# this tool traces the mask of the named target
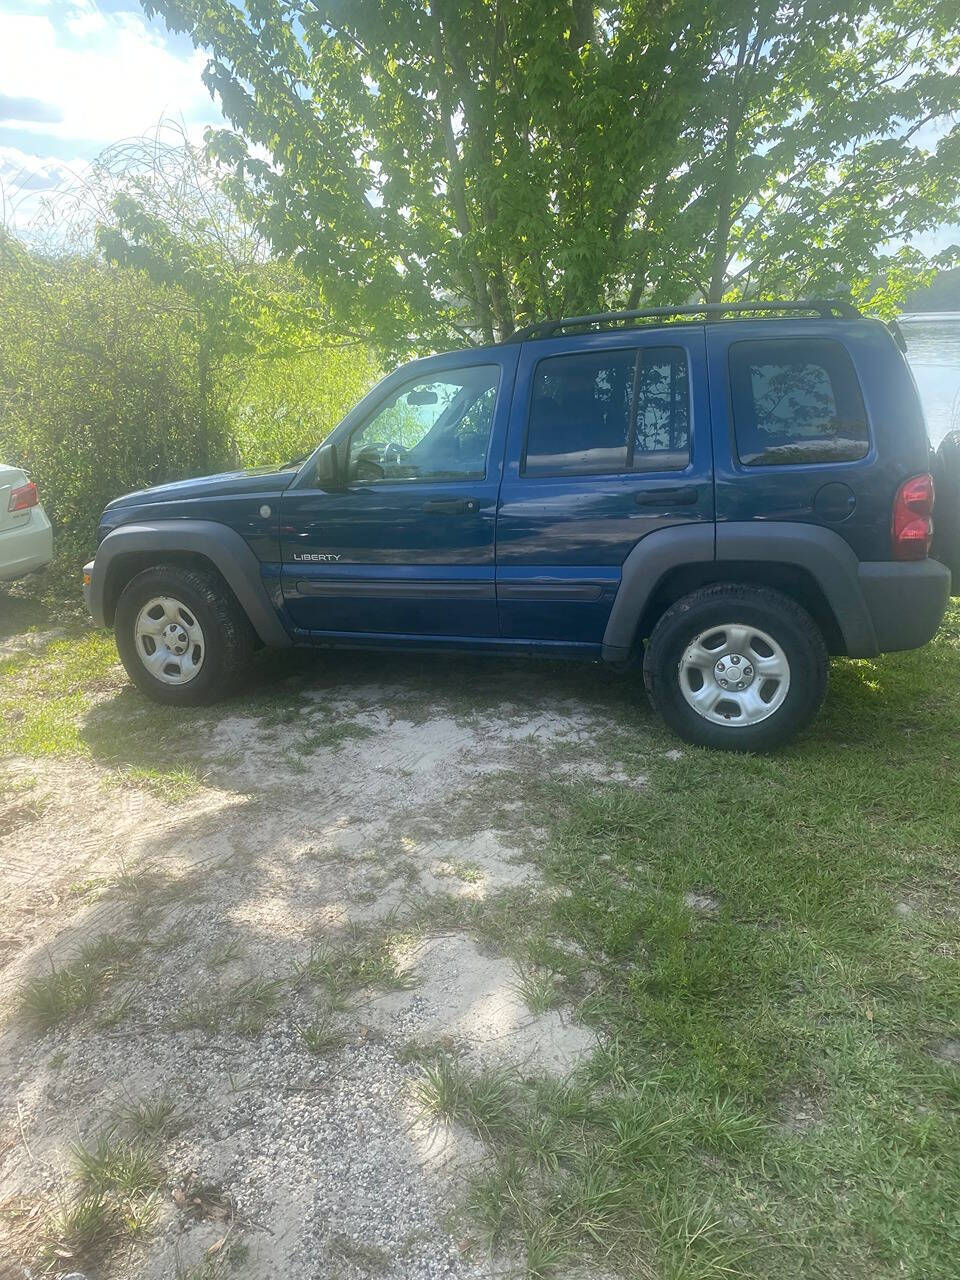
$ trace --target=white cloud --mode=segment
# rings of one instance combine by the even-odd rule
[[[6,181],[15,179],[23,186],[35,190],[43,187],[48,188],[59,184],[65,179],[84,170],[86,166],[81,163],[67,163],[55,157],[44,157],[26,153],[14,147],[0,145],[0,173]]]
[[[64,25],[71,35],[77,38],[84,38],[103,30],[107,25],[107,21],[103,14],[92,4],[79,4],[70,10],[64,20]]]
[[[909,243],[915,248],[926,254],[933,255],[960,243],[960,225],[945,224],[937,228],[915,235]]]
[[[80,160],[66,162],[58,158],[27,153],[15,147],[0,145],[0,225],[28,234],[44,208],[44,202],[55,193],[77,187],[89,170],[88,164]]]
[[[221,117],[200,79],[205,56],[196,50],[184,57],[171,50],[159,32],[150,28],[141,14],[132,12],[104,13],[86,1],[45,11],[0,12],[0,81],[7,96],[39,99],[57,109],[62,117],[56,124],[23,123],[22,133],[39,132],[47,136],[101,145],[150,131],[164,114],[180,116],[195,133]]]

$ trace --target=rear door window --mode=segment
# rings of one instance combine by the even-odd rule
[[[732,409],[737,451],[741,463],[751,466],[845,462],[863,458],[869,450],[869,431],[861,391],[850,356],[842,344],[830,339],[786,339],[732,343],[729,354]]]
[[[685,351],[680,347],[642,348],[574,353],[540,360],[535,370],[523,468],[524,476],[552,476],[680,470],[690,461],[690,394]]]
[[[682,470],[690,461],[690,434],[691,430],[690,391],[685,350],[679,347],[641,348],[637,369],[636,395],[633,414],[634,426],[633,450],[630,469],[634,471]]]

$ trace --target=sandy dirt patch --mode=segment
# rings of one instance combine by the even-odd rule
[[[330,1005],[323,984],[295,976],[372,929],[399,929],[435,898],[481,907],[501,894],[535,892],[540,884],[529,852],[540,835],[526,825],[521,790],[528,777],[569,777],[572,758],[597,786],[611,774],[643,786],[643,775],[612,771],[603,745],[610,720],[585,697],[558,697],[549,677],[515,677],[523,698],[494,697],[464,706],[434,695],[429,674],[391,686],[373,659],[352,665],[348,690],[298,676],[267,711],[238,699],[192,724],[192,744],[207,778],[193,796],[172,804],[91,759],[12,761],[4,775],[18,784],[0,857],[0,993],[5,1019],[0,1035],[0,1203],[16,1196],[45,1209],[66,1191],[73,1142],[94,1138],[126,1102],[164,1092],[176,1099],[182,1122],[163,1142],[165,1176],[156,1228],[113,1267],[113,1275],[161,1279],[199,1262],[225,1231],[223,1215],[190,1216],[191,1187],[210,1186],[230,1205],[231,1237],[244,1245],[225,1274],[241,1277],[491,1277],[511,1260],[494,1261],[472,1240],[459,1211],[465,1178],[484,1153],[466,1134],[422,1123],[411,1100],[419,1069],[408,1048],[433,1041],[454,1042],[467,1063],[563,1075],[588,1057],[597,1038],[564,1007],[533,1015],[523,1000],[514,964],[463,929],[409,937],[394,955],[399,990],[358,987]],[[134,952],[104,967],[103,988],[88,1011],[40,1034],[15,1013],[24,983],[70,963],[104,936],[131,941]],[[335,1042],[317,1054],[307,1051],[302,1031],[319,1020],[335,1027]],[[265,1009],[240,1008],[254,989]]]

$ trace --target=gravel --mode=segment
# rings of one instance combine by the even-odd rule
[[[144,925],[147,949],[89,1015],[38,1037],[15,1018],[0,1029],[0,1199],[20,1195],[45,1212],[70,1189],[71,1143],[102,1131],[122,1101],[168,1093],[179,1103],[184,1127],[162,1144],[162,1209],[156,1230],[118,1263],[118,1280],[164,1280],[239,1240],[249,1250],[223,1273],[241,1280],[287,1277],[345,1280],[367,1276],[485,1280],[504,1274],[518,1259],[490,1258],[462,1213],[466,1183],[485,1152],[463,1132],[425,1125],[412,1098],[419,1069],[404,1051],[412,1041],[455,1038],[470,1065],[523,1064],[527,1070],[566,1073],[592,1050],[595,1037],[561,1009],[534,1017],[522,1002],[509,960],[483,952],[467,933],[427,940],[402,959],[419,982],[411,991],[355,993],[335,1017],[345,1043],[320,1056],[308,1053],[297,1027],[315,1017],[322,992],[287,982],[278,1007],[253,1034],[238,1035],[228,1016],[214,1032],[177,1028],[176,1019],[196,995],[220,998],[244,978],[288,978],[313,945],[343,940],[351,924],[372,924],[435,893],[475,899],[536,885],[536,871],[491,816],[463,825],[478,786],[518,767],[560,771],[574,748],[590,779],[602,780],[606,724],[584,700],[529,717],[514,707],[503,717],[412,708],[388,686],[356,678],[349,698],[307,690],[282,724],[235,711],[191,722],[209,766],[209,781],[195,795],[173,804],[128,785],[93,760],[19,761],[11,770],[36,777],[37,819],[3,846],[0,935],[18,940],[0,971],[0,997],[10,1006],[22,981],[67,960],[91,939]],[[330,725],[331,715],[370,733],[299,756],[304,734]],[[131,992],[131,1014],[114,1027],[96,1026],[96,1014],[120,992]],[[211,951],[235,942],[237,954],[213,968]],[[125,898],[117,880],[145,886],[142,900]]]

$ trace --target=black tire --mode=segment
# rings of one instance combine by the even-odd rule
[[[644,650],[644,681],[653,706],[672,729],[687,743],[734,751],[764,751],[785,743],[815,718],[825,697],[828,677],[828,658],[822,634],[807,612],[789,598],[774,590],[732,583],[718,584],[699,589],[673,604],[659,620]],[[718,723],[706,718],[686,701],[681,683],[681,661],[694,640],[713,627],[722,628],[736,623],[758,628],[780,646],[789,664],[789,683],[781,704],[764,719],[752,724]]]
[[[255,638],[251,625],[231,592],[216,574],[178,565],[159,565],[138,574],[125,587],[118,602],[114,625],[117,646],[122,663],[134,684],[152,700],[167,705],[191,706],[211,704],[224,696],[244,670],[253,652]],[[137,647],[136,625],[139,612],[153,597],[173,597],[189,610],[202,630],[203,652],[197,673],[185,684],[169,684],[153,675],[144,664]]]

